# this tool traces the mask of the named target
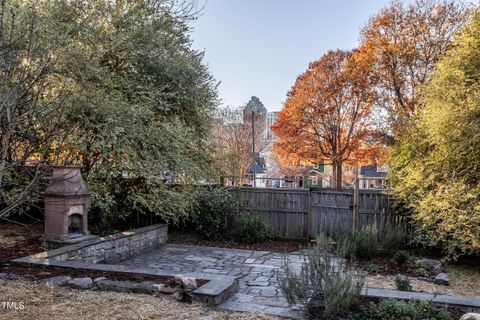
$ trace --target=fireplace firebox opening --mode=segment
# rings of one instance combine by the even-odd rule
[[[68,219],[68,232],[70,236],[74,236],[78,235],[79,236],[84,234],[83,229],[83,216],[80,214],[71,214]]]

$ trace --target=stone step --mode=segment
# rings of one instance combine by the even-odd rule
[[[200,301],[205,302],[212,305],[218,305],[227,300],[232,294],[236,293],[239,289],[239,285],[238,280],[227,281],[223,280],[212,280],[197,289],[192,292],[196,300]]]

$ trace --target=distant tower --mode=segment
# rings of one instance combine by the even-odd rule
[[[244,122],[250,122],[251,124],[252,118],[252,111],[253,111],[256,130],[259,130],[256,132],[262,132],[264,133],[263,137],[267,136],[266,135],[266,128],[267,110],[263,104],[258,97],[252,96],[249,102],[248,102],[243,110],[243,118]]]
[[[243,114],[244,120],[251,120],[251,112],[254,111],[257,117],[257,115],[261,116],[266,117],[267,111],[267,110],[263,104],[258,97],[254,96],[252,96],[250,100],[246,105],[243,111]]]

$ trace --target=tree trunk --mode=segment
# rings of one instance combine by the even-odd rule
[[[336,188],[337,172],[337,166],[335,162],[333,160],[332,163],[332,176],[331,181],[330,188]]]
[[[340,161],[336,161],[334,164],[334,168],[335,168],[334,172],[335,176],[335,188],[338,189],[342,189],[342,162]]]
[[[4,171],[6,168],[8,157],[8,153],[10,146],[10,139],[13,133],[14,128],[13,125],[13,113],[9,106],[6,109],[7,119],[6,131],[4,135],[1,140],[0,161],[0,190],[3,186],[3,181]]]

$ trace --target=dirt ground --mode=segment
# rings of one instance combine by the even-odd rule
[[[235,241],[223,240],[207,240],[201,239],[190,233],[186,233],[177,231],[169,231],[168,242],[178,244],[186,244],[207,246],[227,248],[253,250],[278,252],[285,253],[299,250],[309,245],[309,242],[305,240],[294,240],[272,239],[268,239],[260,243],[251,244],[234,242]]]
[[[202,319],[211,320],[215,319],[252,320],[256,319],[269,320],[278,318],[261,314],[251,313],[230,313],[198,303],[189,304],[177,302],[170,296],[156,296],[140,294],[130,294],[111,292],[89,291],[81,291],[60,287],[54,287],[40,283],[20,281],[0,281],[0,320],[17,320],[21,319],[46,320],[99,319],[97,320],[112,319]],[[2,302],[10,302],[10,306],[16,306],[18,310],[8,310],[2,306]]]

